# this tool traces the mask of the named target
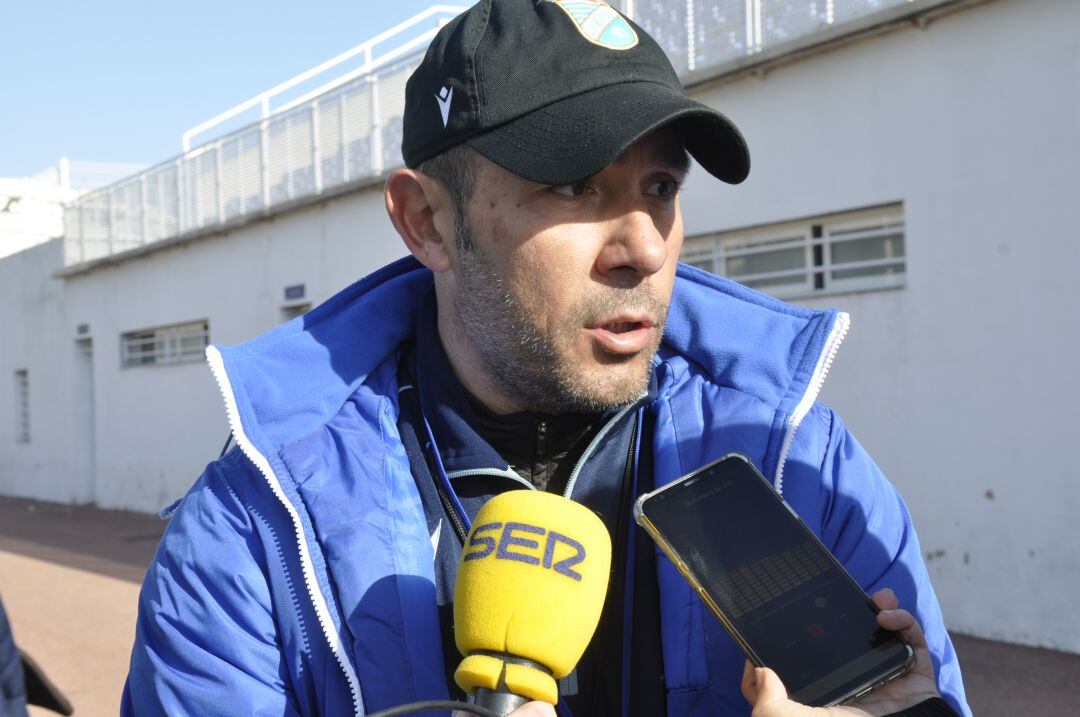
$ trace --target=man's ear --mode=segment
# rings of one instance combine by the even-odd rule
[[[454,225],[453,212],[447,192],[438,182],[423,173],[410,169],[398,169],[391,173],[386,182],[384,190],[385,203],[388,214],[395,228],[414,257],[433,272],[444,272],[452,266],[452,252]]]

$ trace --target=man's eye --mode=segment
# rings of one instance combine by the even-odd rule
[[[663,198],[671,198],[676,195],[680,186],[678,181],[673,180],[661,180],[650,185],[646,191],[647,194],[651,194]]]
[[[555,193],[569,197],[575,197],[583,195],[588,188],[588,184],[585,180],[577,183],[571,184],[553,186],[552,189]]]

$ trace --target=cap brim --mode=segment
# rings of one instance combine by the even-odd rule
[[[577,182],[599,173],[636,141],[662,126],[677,121],[687,150],[706,171],[724,182],[738,184],[748,176],[750,163],[746,142],[734,124],[719,112],[669,87],[653,82],[626,82],[599,88],[561,100],[522,116],[483,134],[469,138],[466,143],[490,160],[517,175],[538,183],[558,185]]]

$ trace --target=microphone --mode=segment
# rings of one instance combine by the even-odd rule
[[[607,589],[611,560],[611,543],[606,527],[596,515],[580,504],[552,493],[516,489],[499,495],[484,503],[476,517],[459,562],[455,590],[454,614],[456,646],[464,657],[454,675],[457,685],[475,698],[475,703],[504,716],[528,701],[537,700],[555,704],[558,699],[557,680],[571,673],[596,631]]]

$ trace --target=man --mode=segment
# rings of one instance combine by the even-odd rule
[[[846,328],[845,315],[794,308],[677,263],[683,230],[677,195],[692,156],[709,172],[732,184],[745,179],[750,163],[743,139],[726,117],[688,98],[656,42],[603,3],[542,0],[486,0],[443,27],[407,85],[402,169],[391,174],[384,189],[389,217],[413,256],[374,273],[303,317],[237,348],[207,350],[239,448],[212,463],[178,507],[145,582],[124,707],[127,714],[361,714],[417,700],[453,696],[452,594],[457,561],[470,519],[492,494],[521,488],[558,491],[597,511],[613,534],[615,570],[598,632],[572,676],[559,684],[562,714],[707,715],[782,714],[803,708],[786,701],[774,675],[744,672],[745,659],[675,570],[632,525],[632,499],[734,449],[750,456],[868,591],[892,587],[875,598],[888,611],[903,603],[923,625],[927,641],[917,673],[864,705],[873,714],[892,712],[941,693],[958,712],[968,714],[959,672],[905,507],[835,414],[813,401]],[[923,633],[908,614],[898,610],[881,618],[919,642]],[[544,714],[546,708],[532,704],[519,714]]]

